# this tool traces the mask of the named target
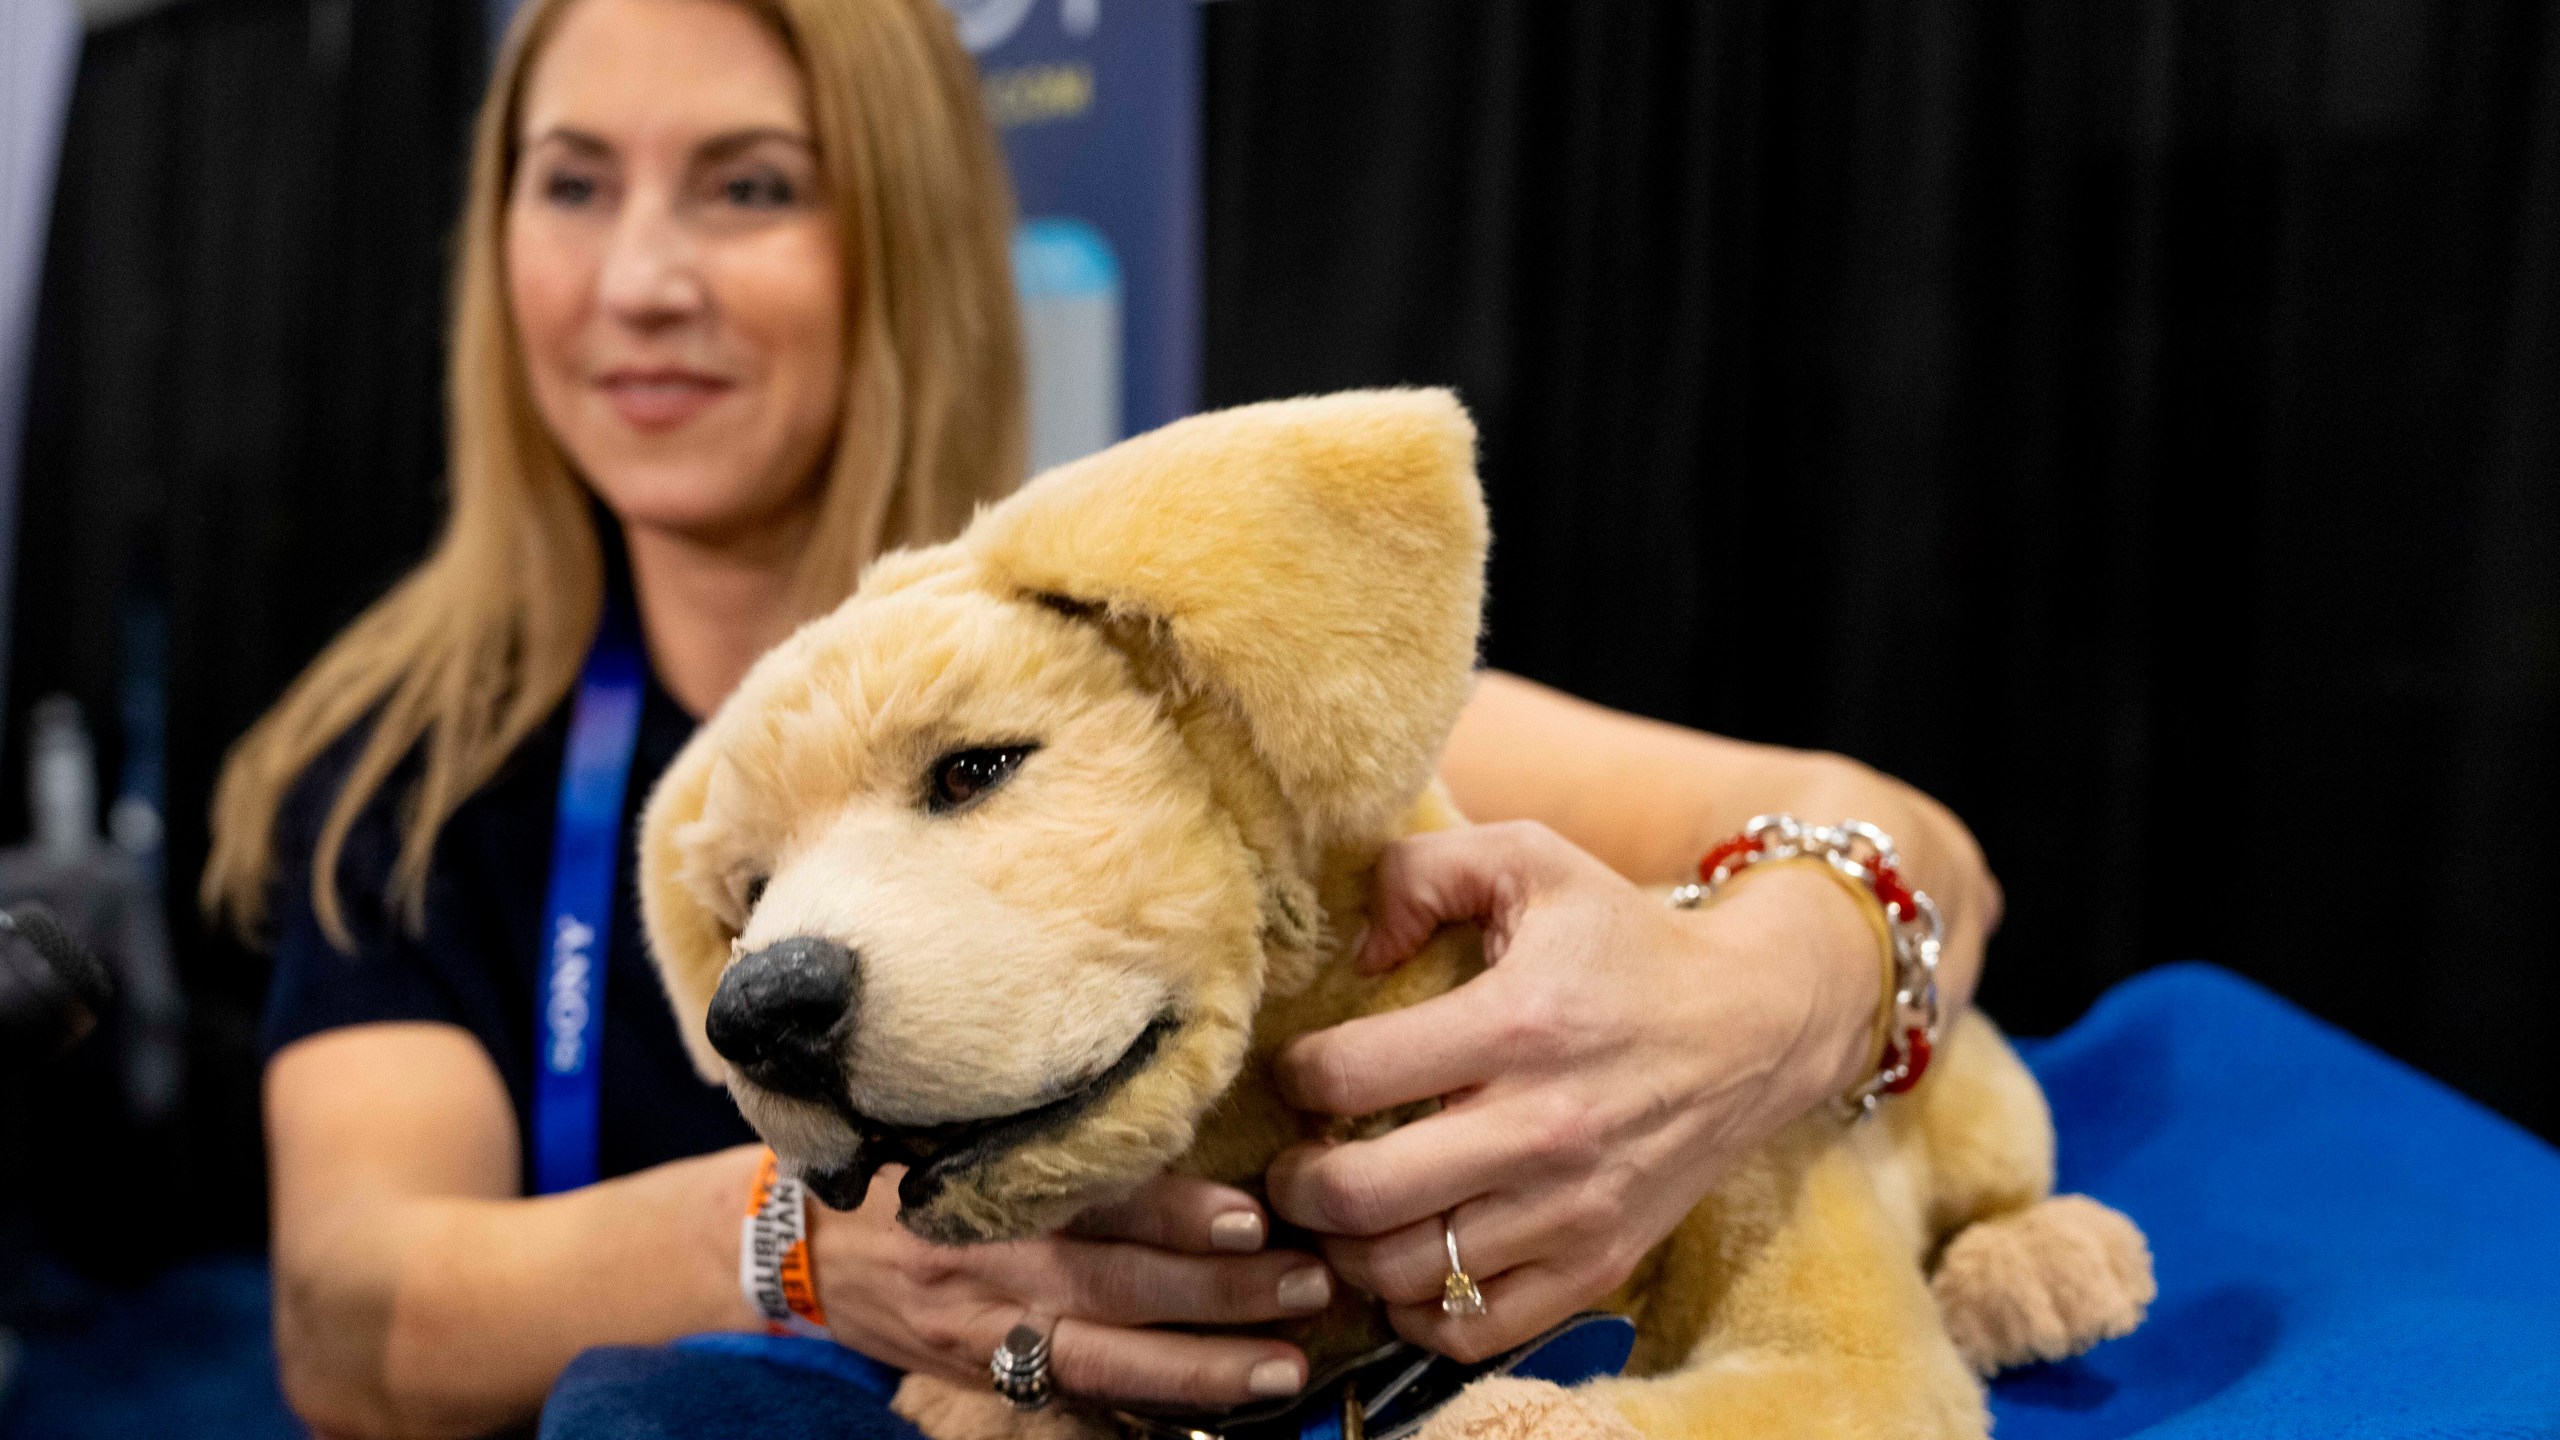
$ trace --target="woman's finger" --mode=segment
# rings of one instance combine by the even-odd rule
[[[1487,1194],[1384,1235],[1369,1238],[1331,1237],[1321,1242],[1325,1258],[1341,1281],[1391,1304],[1438,1304],[1450,1270],[1444,1224],[1455,1232],[1465,1270],[1480,1286],[1518,1267],[1591,1244],[1599,1232],[1577,1213],[1569,1191],[1561,1185],[1528,1190]]]
[[[1277,1156],[1265,1174],[1272,1211],[1287,1222],[1324,1235],[1375,1237],[1442,1213],[1475,1196],[1521,1187],[1588,1163],[1599,1145],[1597,1123],[1579,1114],[1543,1119],[1525,1101],[1476,1101],[1427,1116],[1373,1139],[1294,1146]]]
[[[1247,1254],[1259,1251],[1267,1238],[1267,1224],[1261,1207],[1251,1196],[1235,1188],[1188,1176],[1168,1173],[1154,1178],[1126,1199],[1086,1211],[1071,1224],[1069,1232],[1090,1238],[1121,1240],[1196,1254]]]
[[[1529,894],[1572,873],[1578,852],[1547,828],[1527,821],[1437,830],[1401,839],[1385,847],[1375,868],[1368,929],[1355,961],[1365,971],[1383,971],[1413,956],[1444,925],[1472,922],[1490,927],[1524,903]]]
[[[998,1284],[1007,1292],[1032,1298],[1058,1313],[1115,1325],[1202,1324],[1251,1324],[1314,1314],[1331,1302],[1334,1281],[1320,1258],[1284,1250],[1237,1257],[1194,1256],[1128,1243],[1062,1238],[1025,1247],[1012,1258]]]
[[[1502,1052],[1504,985],[1490,972],[1414,1006],[1354,1019],[1295,1038],[1277,1056],[1272,1072],[1285,1102],[1298,1109],[1322,1115],[1360,1116],[1449,1094],[1488,1081],[1518,1059]]]
[[[1388,1320],[1397,1333],[1413,1343],[1463,1362],[1483,1360],[1529,1341],[1584,1308],[1587,1302],[1588,1280],[1555,1266],[1538,1263],[1522,1266],[1480,1284],[1484,1302],[1483,1314],[1463,1317],[1445,1314],[1436,1296],[1427,1303],[1391,1306]]]
[[[1209,1409],[1297,1394],[1307,1384],[1308,1361],[1301,1351],[1281,1341],[1203,1337],[1170,1332],[1136,1330],[1070,1317],[1060,1320],[1052,1335],[1052,1372],[1056,1385],[1069,1393],[1104,1401]],[[1000,1332],[990,1337],[989,1353],[1001,1339]]]

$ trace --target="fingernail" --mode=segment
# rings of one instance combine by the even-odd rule
[[[1322,1266],[1307,1266],[1289,1272],[1282,1277],[1277,1288],[1277,1301],[1283,1309],[1299,1312],[1312,1312],[1323,1308],[1331,1299],[1332,1290],[1329,1272]]]
[[[1370,932],[1370,925],[1364,921],[1351,939],[1346,953],[1357,965],[1365,954]]]
[[[1249,1253],[1260,1250],[1264,1242],[1264,1221],[1258,1213],[1251,1211],[1232,1211],[1215,1216],[1210,1227],[1210,1240],[1213,1250],[1232,1253]]]
[[[1248,1389],[1256,1398],[1277,1398],[1295,1395],[1303,1389],[1304,1383],[1297,1361],[1285,1359],[1273,1359],[1255,1365],[1248,1375]]]

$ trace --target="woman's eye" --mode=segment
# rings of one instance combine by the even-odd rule
[[[545,199],[552,204],[567,207],[583,206],[594,199],[599,188],[593,179],[575,174],[555,173],[545,180],[542,189]]]
[[[730,204],[753,209],[785,209],[797,202],[797,188],[789,178],[775,171],[763,170],[728,178],[721,186],[722,197]]]
[[[1036,747],[1028,744],[960,750],[946,755],[935,762],[928,777],[927,809],[935,813],[947,813],[969,805],[1006,780]]]

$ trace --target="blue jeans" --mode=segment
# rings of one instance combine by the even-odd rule
[[[770,1440],[781,1434],[796,1440],[923,1440],[922,1433],[888,1409],[900,1372],[825,1340],[702,1334],[662,1347],[604,1347],[583,1353],[565,1371],[545,1405],[539,1432],[543,1440]]]

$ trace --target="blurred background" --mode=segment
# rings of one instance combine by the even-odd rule
[[[2201,957],[2242,972],[2547,1137],[2559,1137],[2560,809],[2560,23],[2545,5],[2469,0],[2099,0],[2085,5],[1759,0],[950,0],[980,56],[1024,204],[1016,261],[1033,337],[1036,449],[1059,460],[1190,409],[1369,383],[1453,384],[1480,417],[1495,526],[1489,661],[1609,704],[1735,735],[1851,753],[1939,795],[1980,835],[2009,898],[1982,1000],[2013,1031],[2048,1033],[2144,966]],[[124,1007],[65,1063],[0,1085],[0,1358],[2,1435],[115,1433],[146,1418],[36,1388],[46,1355],[195,1349],[196,1371],[83,1371],[91,1383],[203,1387],[199,1411],[252,1432],[275,1416],[256,1379],[264,1222],[254,1040],[265,962],[204,928],[192,900],[221,753],[331,634],[423,554],[440,515],[442,295],[464,150],[501,0],[0,0],[0,475],[9,539],[0,781],[0,899],[55,896],[126,979]]]

